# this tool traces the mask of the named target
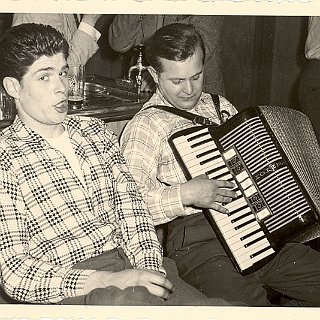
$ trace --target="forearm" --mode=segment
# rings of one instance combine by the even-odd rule
[[[151,216],[147,210],[140,194],[137,190],[135,182],[133,180],[127,183],[127,186],[124,192],[118,189],[118,193],[121,205],[115,209],[117,215],[117,219],[121,232],[122,246],[133,267],[136,268],[154,270],[158,271],[162,270],[162,248],[158,240]]]
[[[136,182],[146,204],[148,210],[152,216],[153,222],[156,226],[170,221],[178,217],[186,214],[185,208],[182,206],[180,194],[180,185],[177,181],[173,186],[163,182],[157,169],[162,167],[161,161],[161,155],[163,148],[162,141],[167,141],[160,138],[160,135],[155,134],[151,128],[156,126],[156,124],[151,123],[146,126],[143,119],[136,118],[133,122],[129,123],[122,135],[121,140],[122,151],[125,157],[129,169]],[[144,128],[144,130],[135,130],[135,128]],[[182,172],[182,179],[185,179]]]
[[[188,214],[182,204],[180,192],[180,184],[175,184],[177,185],[171,186],[160,185],[149,190],[142,188],[142,192],[148,208],[152,216],[155,225],[160,225],[168,222],[173,220],[178,217]]]
[[[75,270],[58,266],[51,265],[45,262],[38,260],[34,260],[30,258],[18,256],[14,257],[13,256],[5,258],[11,262],[10,265],[6,263],[1,263],[2,269],[2,285],[7,293],[9,295],[17,301],[46,304],[47,303],[57,303],[66,298],[82,295],[84,294],[84,287],[88,277],[95,270]],[[16,263],[19,265],[19,270],[13,270],[12,267],[11,263]],[[5,254],[1,254],[1,257],[5,257]]]
[[[320,59],[320,17],[310,17],[309,20],[309,27],[308,34],[305,46],[305,53],[307,58],[310,59]]]
[[[157,270],[156,271],[162,270],[162,249],[157,237],[151,216],[147,210],[141,194],[138,189],[135,181],[128,170],[123,156],[120,151],[116,136],[113,136],[112,146],[105,152],[106,156],[106,165],[111,168],[112,174],[114,179],[112,187],[113,197],[118,200],[114,202],[115,222],[119,227],[119,242],[134,268]]]
[[[77,29],[73,35],[69,42],[69,52],[68,63],[71,64],[81,64],[85,65],[87,62],[99,48],[97,43],[91,36],[84,32],[78,29]]]

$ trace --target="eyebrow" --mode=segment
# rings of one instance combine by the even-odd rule
[[[40,69],[39,69],[33,72],[34,76],[35,75],[42,72],[54,70],[54,68],[52,67],[45,67]],[[65,65],[60,69],[63,70],[68,69],[68,65],[67,64]]]
[[[34,71],[33,74],[35,74],[45,71],[53,70],[53,68],[51,67],[45,67],[47,68],[42,68]]]
[[[169,78],[169,80],[183,80],[187,78],[172,77],[174,78]],[[202,69],[201,71],[200,71],[197,73],[191,76],[190,79],[199,75],[204,72],[203,71]]]

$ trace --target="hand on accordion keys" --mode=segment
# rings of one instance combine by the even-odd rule
[[[192,179],[182,184],[180,189],[182,202],[184,206],[194,206],[200,208],[213,209],[219,212],[224,213],[228,213],[228,209],[218,203],[224,204],[228,203],[237,198],[237,193],[231,190],[236,187],[234,183],[228,181],[222,180],[216,180],[210,179],[205,175],[203,174]]]

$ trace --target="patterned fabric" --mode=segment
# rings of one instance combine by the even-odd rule
[[[0,148],[0,263],[2,274],[2,284],[9,295],[18,300],[42,303],[55,303],[65,298],[83,294],[83,290],[86,279],[94,271],[71,269],[76,263],[98,255],[105,251],[118,247],[122,248],[134,267],[164,271],[162,267],[162,251],[150,215],[146,210],[140,194],[132,177],[129,173],[118,147],[117,138],[101,120],[90,118],[68,116],[63,124],[68,133],[83,173],[86,186],[83,185],[62,153],[50,146],[48,142],[27,127],[17,117],[12,125],[1,132]]]
[[[121,138],[121,147],[129,168],[142,193],[156,225],[168,222],[179,216],[182,216],[194,214],[197,210],[190,207],[183,207],[180,195],[180,184],[187,181],[168,143],[168,139],[172,134],[186,128],[194,126],[191,121],[180,117],[165,111],[153,108],[145,109],[150,106],[155,105],[170,105],[164,98],[158,90],[151,98],[126,126]],[[218,117],[215,110],[211,96],[203,92],[199,101],[195,108],[188,111],[208,118],[216,123],[219,123]],[[226,99],[220,96],[220,109],[227,111],[230,115],[234,115],[237,111]]]

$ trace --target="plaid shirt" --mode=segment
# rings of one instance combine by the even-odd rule
[[[2,275],[2,284],[9,295],[18,300],[41,303],[55,303],[65,298],[83,294],[84,285],[92,270],[76,270],[71,268],[77,263],[117,247],[122,247],[134,267],[164,271],[161,266],[162,262],[162,252],[150,215],[146,209],[136,185],[126,166],[118,146],[117,138],[102,121],[92,118],[76,117],[68,116],[63,124],[68,133],[76,155],[79,160],[86,186],[84,187],[62,153],[51,147],[47,141],[24,125],[17,116],[12,125],[2,132],[0,142],[0,261]]]
[[[170,221],[179,216],[190,215],[200,210],[189,207],[183,207],[180,194],[180,184],[186,182],[185,176],[173,153],[171,148],[168,143],[168,139],[172,134],[186,128],[194,126],[191,121],[168,112],[153,108],[145,109],[150,106],[155,105],[170,105],[164,98],[158,90],[151,98],[126,126],[121,138],[121,147],[128,166],[142,193],[156,225],[162,224]],[[202,93],[198,104],[190,112],[206,117],[219,124],[219,121],[210,94]],[[220,96],[220,110],[226,110],[230,115],[234,115],[237,111],[226,99]]]

